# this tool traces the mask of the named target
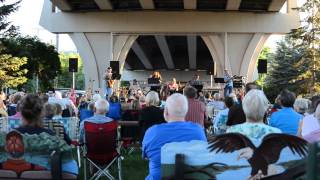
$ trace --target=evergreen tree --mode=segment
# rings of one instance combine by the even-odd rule
[[[298,10],[307,16],[303,19],[302,24],[303,26],[297,29],[292,31],[289,36],[292,42],[295,47],[303,49],[302,54],[299,60],[295,65],[299,70],[301,74],[297,77],[296,81],[300,81],[302,88],[307,88],[307,93],[314,93],[320,91],[320,84],[319,80],[320,74],[320,53],[319,49],[320,39],[320,14],[319,10],[320,6],[320,0],[309,0]]]
[[[266,84],[265,93],[273,100],[282,89],[288,89],[295,92],[297,94],[312,94],[320,91],[320,52],[319,48],[320,40],[320,0],[308,0],[302,7],[298,9],[305,17],[302,22],[302,26],[299,28],[291,31],[285,38],[285,39],[278,43],[277,51],[275,53],[272,57],[269,65],[270,71],[266,79]]]
[[[18,34],[17,27],[16,27],[10,24],[12,23],[7,21],[7,17],[18,9],[20,1],[17,1],[13,3],[5,3],[5,0],[0,0],[0,36],[1,38],[9,36],[11,37],[14,36]]]
[[[301,74],[300,70],[296,66],[297,62],[301,59],[303,48],[298,48],[294,46],[290,38],[286,37],[283,41],[278,42],[277,49],[275,53],[269,56],[269,71],[267,76],[265,80],[265,87],[264,91],[271,101],[278,95],[280,91],[284,89],[288,89],[294,92],[301,93],[305,93],[299,86],[304,83],[300,80],[296,80],[300,73]]]

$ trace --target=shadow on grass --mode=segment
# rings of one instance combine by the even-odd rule
[[[123,153],[124,160],[122,162],[122,179],[125,180],[144,180],[148,173],[148,161],[142,159],[141,155],[141,151],[137,150],[130,154],[130,155]],[[111,167],[111,174],[117,179],[118,179],[117,174],[117,163],[113,163],[115,164]],[[78,179],[82,180],[84,179],[83,174],[83,164],[79,172],[80,173]],[[101,180],[107,180],[106,176],[101,178]],[[83,158],[82,160],[82,165],[83,163]]]

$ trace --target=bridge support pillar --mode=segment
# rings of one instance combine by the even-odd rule
[[[202,37],[215,61],[217,66],[217,76],[223,76],[224,72],[223,73],[224,69],[228,69],[232,75],[238,75],[246,77],[247,82],[256,80],[255,74],[256,70],[256,63],[259,55],[262,49],[264,44],[270,35],[271,34],[259,33],[217,33],[210,35],[203,35]]]

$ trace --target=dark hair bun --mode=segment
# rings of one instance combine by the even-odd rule
[[[40,97],[36,95],[32,94],[28,94],[21,100],[20,107],[21,113],[22,115],[25,119],[26,120],[30,122],[35,121],[40,119],[42,113],[43,107],[43,103]]]

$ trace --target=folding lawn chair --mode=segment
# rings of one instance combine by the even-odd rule
[[[109,169],[117,160],[118,175],[118,179],[121,180],[121,163],[122,157],[120,154],[120,148],[118,142],[118,130],[117,132],[118,124],[116,121],[100,124],[88,122],[84,122],[84,131],[85,135],[84,140],[84,148],[83,152],[84,158],[84,176],[87,180],[87,175],[86,160],[93,166],[98,169],[90,179],[98,179],[102,176],[106,176],[109,179],[116,179],[109,173]]]
[[[135,125],[131,125],[125,124],[123,125],[120,123],[124,121],[129,122],[137,122],[139,118],[139,111],[137,110],[128,110],[124,112],[123,116],[122,121],[119,122],[121,126],[120,130],[121,132],[121,136],[122,148],[129,154],[131,154],[134,150],[139,149],[140,146],[139,143],[141,128],[139,126],[139,124]]]

